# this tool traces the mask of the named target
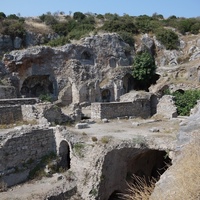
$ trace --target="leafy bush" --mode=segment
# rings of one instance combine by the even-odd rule
[[[5,13],[1,12],[0,13],[0,19],[2,19],[6,18],[6,17]]]
[[[18,20],[12,19],[13,20],[9,19],[5,19],[5,20],[1,22],[1,27],[2,27],[0,32],[2,33],[0,34],[6,35],[10,35],[12,39],[13,38],[18,37],[23,38],[23,37],[25,33],[24,22],[22,22]]]
[[[73,29],[72,30],[68,35],[69,40],[70,39],[74,39],[79,40],[79,39],[95,29],[95,27],[93,25],[89,24],[80,24],[80,25],[76,27]]]
[[[128,20],[112,20],[110,21],[106,21],[102,27],[100,28],[102,29],[109,32],[124,32],[131,33],[133,34],[138,33],[137,29],[134,23],[132,22],[134,21]]]
[[[135,41],[134,40],[133,35],[129,33],[124,31],[120,31],[119,34],[123,40],[131,46],[134,46]]]
[[[148,86],[151,81],[151,80],[155,73],[156,67],[154,58],[152,57],[150,53],[146,52],[142,52],[142,53],[136,55],[134,59],[132,74],[138,84],[142,86],[146,90]]]
[[[18,16],[14,14],[11,14],[7,16],[7,19],[13,19],[18,20],[20,18]]]
[[[97,137],[92,136],[94,137],[91,138],[93,142],[97,142],[98,141]]]
[[[52,102],[52,98],[50,94],[41,94],[39,97],[40,100],[46,102]]]
[[[178,91],[172,93],[173,96],[175,96],[175,104],[177,107],[177,111],[178,115],[185,116],[186,114],[186,116],[190,114],[190,110],[196,105],[198,99],[199,101],[200,97],[200,90],[187,90],[183,93]]]
[[[171,49],[176,49],[178,48],[179,40],[178,36],[174,31],[167,29],[158,29],[155,33],[157,40],[158,40],[167,48],[165,49],[173,50]]]
[[[67,37],[63,36],[62,36],[58,38],[50,41],[46,44],[50,46],[52,47],[61,46],[62,46],[68,43],[70,43],[69,39]]]
[[[45,22],[45,24],[49,25],[53,25],[58,23],[55,17],[56,16],[51,15],[51,13],[46,13],[48,14],[44,14],[40,16],[39,17],[41,21]]]
[[[95,17],[98,19],[99,19],[103,20],[104,18],[105,17],[101,14],[99,14]]]
[[[86,16],[81,12],[75,12],[73,16],[73,19],[80,21],[83,20]]]
[[[66,36],[68,33],[68,23],[66,22],[60,22],[62,23],[57,23],[52,25],[52,27],[53,31],[60,35],[61,36]]]
[[[136,26],[139,32],[145,33],[152,32],[156,29],[154,28],[159,28],[157,27],[161,26],[161,22],[157,19],[155,19],[146,15],[142,15],[138,17],[135,20]]]
[[[180,33],[185,34],[186,32],[190,32],[194,34],[198,34],[199,33],[200,25],[200,20],[194,18],[190,18],[188,19],[184,19],[180,20],[180,22],[178,24],[178,31],[179,29]]]

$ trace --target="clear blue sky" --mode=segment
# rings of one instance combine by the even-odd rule
[[[178,17],[196,17],[200,16],[200,0],[95,0],[34,0],[1,0],[0,7],[0,12],[4,12],[7,15],[12,14],[16,14],[20,13],[22,17],[31,16],[38,16],[45,13],[49,11],[52,13],[59,11],[63,11],[68,15],[70,11],[73,13],[79,11],[84,13],[89,12],[100,14],[111,13],[116,13],[122,16],[124,13],[128,14],[132,16],[136,16],[145,14],[150,16],[154,13],[162,14],[164,17],[168,17],[172,15],[176,15]]]

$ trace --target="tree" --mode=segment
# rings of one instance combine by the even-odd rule
[[[86,16],[81,12],[75,12],[73,16],[73,19],[80,21],[83,20]]]
[[[152,79],[155,74],[156,67],[154,58],[153,58],[151,54],[146,51],[136,55],[134,59],[132,74],[138,84],[140,84],[141,88],[143,88],[146,90],[147,90],[150,83]]]
[[[5,13],[1,12],[0,13],[0,19],[2,19],[6,18],[6,17]]]

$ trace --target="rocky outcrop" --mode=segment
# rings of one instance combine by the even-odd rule
[[[11,73],[16,72],[12,78],[11,82],[15,83],[16,90],[18,96],[22,95],[29,96],[37,96],[42,93],[47,93],[57,98],[59,93],[63,91],[59,97],[64,105],[72,103],[88,102],[101,101],[102,98],[101,93],[103,90],[108,89],[110,94],[110,100],[116,100],[124,92],[122,88],[123,78],[130,70],[130,66],[132,63],[132,58],[133,52],[131,52],[129,45],[124,42],[117,34],[104,34],[98,37],[98,35],[82,39],[79,45],[71,44],[56,48],[52,48],[43,46],[30,48],[25,50],[13,51],[9,54],[5,54],[3,60],[7,70]],[[121,70],[116,70],[118,68]]]
[[[200,158],[199,154],[200,148],[200,138],[199,131],[200,125],[199,121],[200,115],[200,107],[199,102],[193,111],[193,114],[187,120],[182,122],[180,128],[177,138],[177,144],[172,166],[162,175],[160,179],[157,183],[153,193],[151,197],[152,200],[157,199],[165,200],[184,199],[198,199],[200,196],[199,189],[199,184],[200,172],[199,174]]]

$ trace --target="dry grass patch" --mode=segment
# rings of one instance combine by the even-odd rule
[[[134,181],[134,183],[128,183],[128,185],[127,194],[122,195],[122,199],[125,200],[149,200],[149,198],[152,193],[153,192],[156,180],[154,179],[147,181],[145,178],[134,175],[132,175],[132,177]]]
[[[44,23],[35,21],[31,19],[29,19],[25,21],[25,28],[30,31],[35,33],[46,34],[50,33],[52,32],[51,28]]]

